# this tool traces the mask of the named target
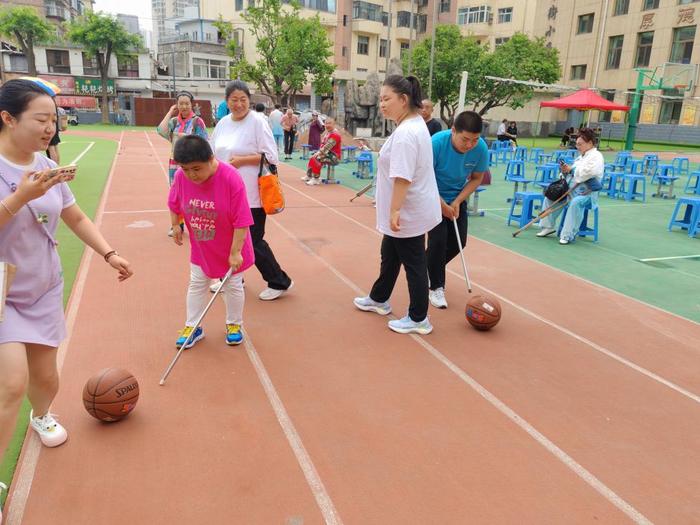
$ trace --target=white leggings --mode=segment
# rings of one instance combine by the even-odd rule
[[[210,299],[209,287],[213,280],[205,275],[199,266],[191,263],[191,271],[187,297],[187,317],[186,326],[194,327],[199,317],[204,310]],[[224,286],[222,293],[226,307],[226,324],[236,324],[241,325],[245,298],[243,283],[243,276],[239,273],[231,276]]]

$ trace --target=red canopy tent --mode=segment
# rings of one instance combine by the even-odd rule
[[[602,111],[629,111],[630,107],[625,105],[617,104],[602,97],[589,89],[584,88],[564,97],[549,101],[541,102],[537,117],[537,125],[539,125],[540,117],[540,112],[542,107],[550,107],[562,109],[573,109],[581,111],[589,111],[587,121],[590,122],[590,110],[594,109]],[[534,134],[533,136],[533,146],[534,144]]]
[[[550,101],[545,101],[540,103],[540,107],[551,107],[563,109],[574,109],[584,111],[594,109],[604,111],[613,111],[617,110],[624,111],[629,111],[630,107],[625,105],[618,104],[608,100],[600,96],[594,92],[588,89],[582,89],[572,94],[558,99]]]

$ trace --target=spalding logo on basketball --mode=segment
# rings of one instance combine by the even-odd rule
[[[483,331],[488,330],[493,327],[499,322],[501,315],[501,308],[499,303],[494,297],[487,295],[474,295],[468,302],[465,309],[465,316],[467,320],[475,329]]]
[[[135,407],[139,397],[139,383],[132,374],[126,370],[115,368],[109,368],[102,370],[89,379],[83,390],[83,402],[86,409],[92,416],[102,421],[109,422],[119,421],[128,415]]]

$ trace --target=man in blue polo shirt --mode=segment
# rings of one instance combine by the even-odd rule
[[[430,286],[429,298],[432,305],[437,308],[447,308],[447,302],[445,298],[445,265],[460,253],[453,222],[456,217],[462,247],[466,242],[468,225],[467,204],[468,198],[480,185],[488,168],[488,148],[481,136],[483,123],[480,114],[470,111],[464,111],[457,116],[451,129],[436,133],[432,138],[433,153],[434,157],[433,164],[441,202],[442,222],[428,233],[427,257]]]

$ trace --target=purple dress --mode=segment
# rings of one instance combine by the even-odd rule
[[[5,319],[0,324],[0,344],[10,342],[30,343],[57,347],[65,336],[65,322],[63,310],[63,273],[57,249],[53,240],[62,210],[74,204],[76,200],[65,182],[52,187],[46,194],[24,206],[0,230],[0,261],[9,262],[17,266],[17,271],[6,300]],[[0,199],[7,197],[18,186],[24,172],[56,167],[56,163],[37,153],[31,166],[19,166],[0,156]],[[40,223],[37,216],[43,219],[44,223]]]
[[[322,123],[318,120],[311,122],[309,127],[308,138],[308,142],[310,146],[311,151],[319,150],[321,142],[321,133],[325,129]]]

